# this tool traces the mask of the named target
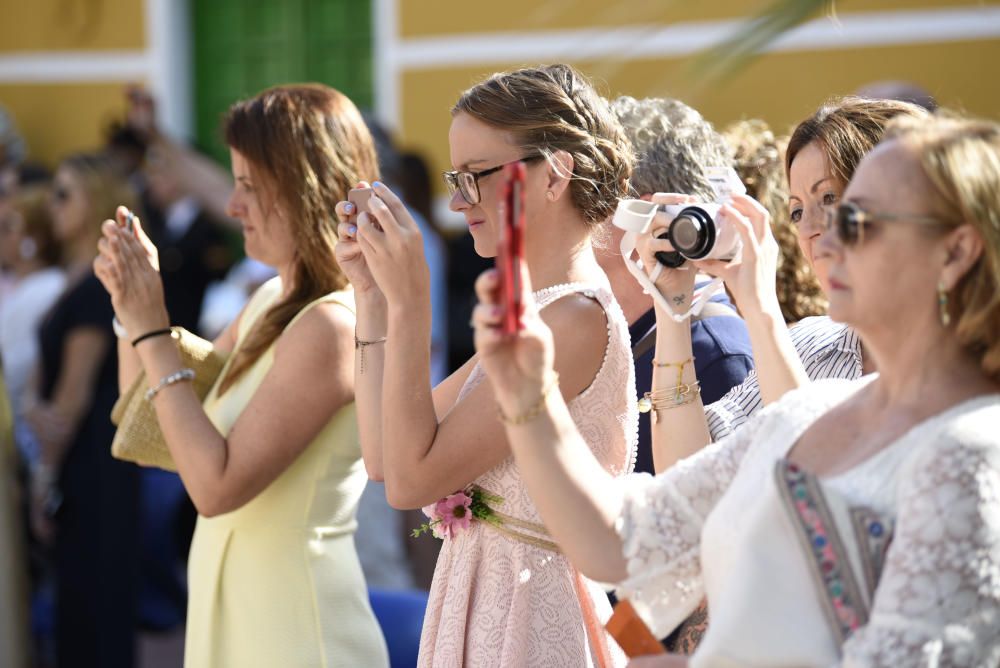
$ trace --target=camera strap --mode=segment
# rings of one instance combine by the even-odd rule
[[[647,293],[655,300],[675,322],[681,323],[693,316],[698,316],[713,295],[719,291],[723,285],[722,279],[717,277],[704,285],[694,290],[691,307],[682,313],[678,314],[656,286],[654,282],[662,270],[662,266],[658,262],[651,274],[647,274],[641,261],[632,259],[636,247],[637,233],[630,231],[626,231],[621,239],[620,250],[623,259],[628,269]],[[694,269],[690,266],[677,268],[681,271],[690,271]]]

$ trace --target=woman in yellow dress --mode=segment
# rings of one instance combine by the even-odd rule
[[[129,212],[120,207],[117,222],[107,221],[94,268],[110,293],[120,325],[119,356],[123,389],[143,369],[150,380],[152,402],[174,463],[200,515],[189,559],[189,601],[185,665],[189,668],[304,666],[385,666],[388,661],[384,641],[371,610],[353,542],[356,507],[366,479],[355,429],[353,375],[355,314],[351,289],[333,254],[337,242],[335,205],[357,181],[377,178],[377,160],[370,135],[353,103],[339,92],[319,84],[275,87],[230,108],[225,128],[236,186],[227,206],[229,214],[242,222],[247,255],[275,268],[279,274],[256,292],[240,315],[213,343],[229,359],[202,405],[192,389],[170,333],[155,250],[137,222],[131,234],[124,224]]]

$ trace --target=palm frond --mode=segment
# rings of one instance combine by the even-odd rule
[[[730,37],[702,52],[693,59],[689,72],[702,81],[715,82],[727,78],[748,64],[770,45],[784,34],[809,20],[822,12],[834,15],[834,0],[776,0],[759,14],[746,22]]]

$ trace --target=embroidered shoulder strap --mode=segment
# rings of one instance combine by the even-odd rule
[[[779,494],[798,537],[835,637],[843,643],[853,631],[868,623],[869,609],[891,536],[892,524],[867,507],[850,508],[838,497],[828,497],[818,479],[787,460],[781,459],[775,465],[774,473]],[[860,579],[852,564],[852,559],[861,566]]]

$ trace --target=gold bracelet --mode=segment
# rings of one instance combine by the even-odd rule
[[[369,346],[386,342],[387,337],[382,337],[378,339],[368,341],[359,339],[355,332],[355,349],[359,351],[359,373],[363,374],[365,370],[365,348]]]
[[[639,412],[644,413],[655,410],[672,408],[689,403],[696,397],[700,395],[700,382],[696,380],[691,383],[682,383],[673,387],[650,391],[645,393],[638,403]]]
[[[544,408],[545,403],[552,390],[558,386],[559,378],[558,373],[553,371],[549,381],[544,387],[538,400],[532,407],[522,414],[511,417],[507,417],[498,406],[498,413],[500,421],[506,425],[515,426],[522,425],[532,420],[540,415]]]

